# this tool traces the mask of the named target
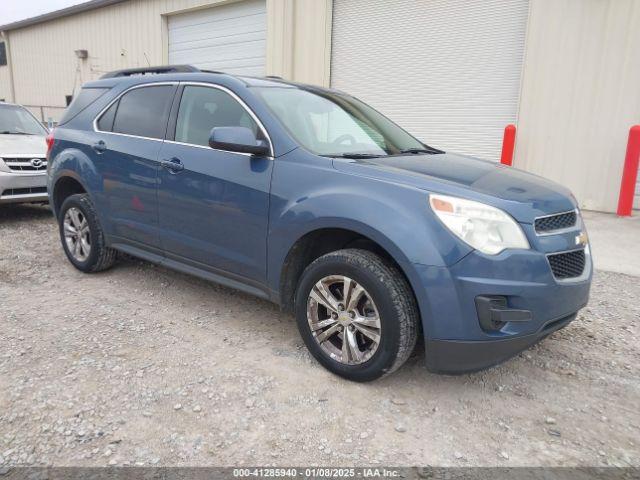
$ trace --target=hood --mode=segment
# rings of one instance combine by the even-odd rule
[[[44,157],[46,153],[46,143],[45,136],[37,135],[22,135],[0,134],[0,157],[7,156],[24,154],[27,155],[32,155],[40,157]]]
[[[572,210],[576,207],[570,191],[564,187],[538,176],[493,162],[456,154],[444,153],[433,155],[416,155],[385,157],[366,159],[335,159],[334,164],[335,168],[353,174],[363,174],[384,180],[397,181],[432,192],[462,196],[474,200],[486,202],[486,198],[478,198],[474,193],[502,200],[491,204],[506,210],[520,222],[531,223],[536,216]]]

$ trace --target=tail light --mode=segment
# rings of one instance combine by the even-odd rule
[[[47,159],[48,159],[51,151],[54,144],[55,139],[54,138],[54,129],[52,129],[46,138],[46,143],[47,147],[46,154]]]

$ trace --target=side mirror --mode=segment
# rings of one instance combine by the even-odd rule
[[[209,146],[214,149],[222,150],[231,152],[246,153],[258,156],[266,156],[270,154],[269,146],[263,140],[258,140],[252,130],[246,127],[233,126],[231,127],[216,127],[211,130],[209,141]]]

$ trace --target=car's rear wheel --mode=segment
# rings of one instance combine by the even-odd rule
[[[314,261],[303,272],[296,294],[296,318],[300,332],[311,354],[326,368],[334,373],[351,380],[360,381],[370,381],[392,372],[401,366],[413,351],[417,338],[419,316],[414,296],[405,278],[395,266],[369,251],[357,249],[346,249],[327,254]]]
[[[84,272],[97,272],[109,268],[115,263],[117,255],[116,251],[106,246],[104,235],[92,202],[87,194],[76,194],[70,196],[62,203],[58,217],[61,240],[66,255],[70,262],[78,269]]]

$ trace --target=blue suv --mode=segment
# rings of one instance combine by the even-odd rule
[[[85,85],[48,141],[48,190],[59,227],[62,245],[70,262],[82,272],[96,272],[111,267],[122,252],[268,299],[295,314],[299,331],[312,355],[327,369],[350,380],[369,381],[394,371],[408,359],[418,341],[423,341],[429,371],[448,373],[475,371],[503,361],[572,321],[588,299],[592,273],[589,243],[576,201],[566,188],[531,174],[491,162],[445,152],[422,143],[368,105],[345,93],[270,77],[256,78],[206,71],[187,66],[117,71]]]

